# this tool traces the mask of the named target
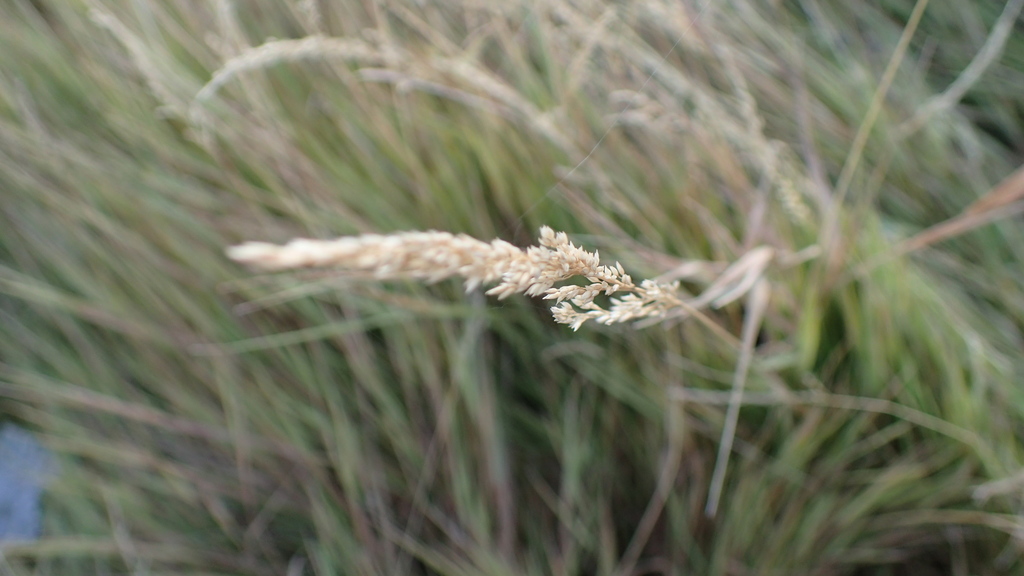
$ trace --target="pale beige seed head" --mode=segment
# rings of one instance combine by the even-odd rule
[[[701,296],[684,301],[680,295],[678,282],[668,283],[646,280],[637,285],[618,262],[613,266],[602,265],[598,254],[573,245],[566,234],[545,226],[540,229],[539,245],[522,249],[502,240],[484,242],[465,235],[433,231],[345,237],[332,240],[295,239],[284,245],[250,242],[229,248],[227,253],[230,258],[253,267],[270,271],[314,267],[335,269],[340,273],[368,275],[381,280],[410,279],[432,282],[454,277],[463,278],[468,291],[483,285],[495,284],[486,293],[501,300],[515,294],[524,294],[556,301],[551,310],[556,322],[569,325],[574,331],[589,320],[609,324],[643,320],[648,323],[687,315],[690,311],[711,305],[720,306],[736,299],[761,277],[775,252],[766,246],[754,249],[725,270]],[[589,284],[556,286],[574,278],[585,278]],[[594,301],[602,295],[610,299],[606,308]]]

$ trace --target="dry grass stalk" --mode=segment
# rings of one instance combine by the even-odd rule
[[[201,103],[210,99],[229,81],[241,73],[265,68],[281,62],[312,58],[333,58],[378,64],[385,62],[390,56],[359,40],[336,38],[315,35],[296,40],[273,40],[248,50],[224,63],[220,69],[214,72],[212,78],[195,96],[195,103]]]
[[[900,125],[897,130],[901,137],[907,137],[921,129],[934,117],[949,110],[958,104],[967,93],[981,78],[989,67],[1002,56],[1004,49],[1024,6],[1024,0],[1008,0],[1003,11],[981,49],[953,83],[943,93],[931,97],[919,108],[912,118]]]
[[[884,263],[1003,219],[1013,217],[1024,212],[1024,166],[1021,166],[988,192],[967,207],[958,215],[938,223],[900,242],[884,253],[857,267],[847,278],[865,275]]]
[[[641,320],[652,322],[689,315],[696,309],[710,305],[720,307],[743,296],[762,275],[774,252],[769,248],[760,246],[728,269],[698,298],[686,299],[680,291],[678,282],[667,283],[648,279],[636,284],[619,263],[612,266],[602,265],[597,251],[592,253],[572,244],[565,233],[542,227],[538,245],[523,250],[498,238],[488,243],[467,236],[435,231],[344,237],[332,240],[295,239],[285,245],[251,242],[229,248],[228,257],[264,271],[316,267],[333,267],[352,274],[365,274],[380,280],[413,279],[434,282],[453,277],[463,277],[468,291],[484,284],[498,283],[487,294],[501,299],[520,293],[556,301],[552,311],[555,320],[576,330],[588,320],[609,324]],[[598,295],[609,296],[622,292],[623,296],[611,298],[607,309],[594,301]],[[554,286],[575,277],[585,277],[590,284]]]

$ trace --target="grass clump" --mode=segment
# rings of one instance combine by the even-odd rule
[[[711,2],[444,4],[326,2],[12,1],[0,7],[0,346],[0,415],[31,426],[62,456],[62,475],[49,491],[44,541],[3,546],[0,566],[14,573],[369,574],[1014,574],[1021,573],[1024,279],[1021,259],[1020,110],[1021,45],[1006,29],[1019,3],[888,2],[885,6]],[[223,255],[226,245],[351,236],[282,250],[261,243],[231,252],[241,260],[275,257],[289,265],[342,264],[383,284],[314,268],[255,277]],[[384,255],[421,263],[410,284]],[[522,292],[556,300],[556,321]],[[640,331],[608,322],[628,318],[658,323]],[[497,283],[494,302],[475,290],[478,283]],[[443,278],[468,278],[470,293]]]

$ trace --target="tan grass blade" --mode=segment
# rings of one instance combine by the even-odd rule
[[[729,458],[731,453],[746,381],[753,355],[756,338],[768,305],[770,290],[768,283],[762,279],[757,282],[748,296],[747,311],[743,327],[741,352],[733,378],[733,384],[715,466],[709,491],[705,512],[707,517],[712,518],[716,516],[725,480]]]
[[[903,255],[965,233],[992,222],[1024,212],[1024,166],[1021,166],[983,196],[966,208],[961,214],[933,226],[899,243],[894,250],[896,256]]]
[[[901,243],[897,249],[900,253],[908,253],[967,232],[979,227],[1024,211],[1024,206],[1021,202],[1024,198],[1024,166],[1022,166],[984,196],[964,210],[960,215],[933,226]]]
[[[820,243],[832,259],[841,246],[840,235],[839,216],[846,196],[859,166],[865,148],[884,104],[886,97],[919,23],[930,0],[918,0],[914,8],[885,70],[862,122],[859,127],[833,191],[833,199],[821,230],[823,239]]]
[[[868,274],[877,267],[897,258],[960,235],[996,221],[1024,213],[1024,164],[988,192],[966,208],[958,215],[930,227],[909,238],[898,243],[889,251],[874,258],[859,266],[846,277],[845,282]]]

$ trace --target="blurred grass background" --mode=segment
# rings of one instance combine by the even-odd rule
[[[587,574],[1023,574],[1024,514],[1024,231],[1019,214],[898,256],[896,243],[964,211],[1020,165],[1024,151],[1024,46],[1017,1],[758,2],[753,0],[508,2],[88,0],[5,0],[0,11],[0,418],[32,428],[62,459],[62,473],[47,494],[44,540],[2,547],[2,574]],[[577,333],[554,324],[544,304],[518,296],[498,303],[450,282],[429,286],[357,283],[318,273],[256,276],[225,259],[222,249],[236,242],[420,229],[446,230],[529,245],[544,223],[645,278],[693,259],[728,264],[761,243],[790,254],[817,245],[820,257],[771,271],[771,304],[761,331],[719,513],[703,514],[738,350],[744,311],[738,304],[711,314],[718,332],[696,321],[637,330],[589,325]],[[1005,45],[953,105],[909,125],[996,38],[1000,21],[1009,32]]]

